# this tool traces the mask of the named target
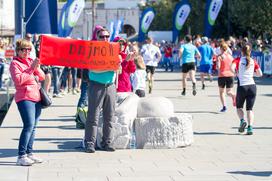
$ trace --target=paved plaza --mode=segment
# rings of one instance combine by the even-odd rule
[[[170,99],[174,104],[176,113],[188,113],[193,115],[194,143],[188,147],[172,149],[142,150],[138,149],[130,150],[118,150],[114,153],[98,151],[93,154],[87,154],[79,148],[84,131],[75,128],[74,116],[76,112],[76,105],[79,95],[67,95],[63,98],[55,98],[53,104],[50,108],[43,110],[37,130],[35,146],[36,154],[46,161],[42,164],[26,167],[16,166],[16,161],[18,140],[22,125],[16,104],[13,102],[0,130],[0,181],[194,181],[251,181],[272,180],[272,79],[264,78],[257,80],[258,93],[255,108],[255,123],[253,136],[242,135],[237,132],[239,122],[235,110],[232,106],[231,99],[227,97],[227,113],[219,113],[221,106],[218,93],[217,81],[207,82],[206,90],[201,90],[200,82],[197,83],[197,96],[192,96],[191,91],[191,82],[188,82],[187,96],[181,96],[181,72],[168,72],[158,71],[155,75],[155,86],[152,94],[146,96],[164,96]]]

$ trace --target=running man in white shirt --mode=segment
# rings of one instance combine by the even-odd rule
[[[149,93],[153,92],[152,91],[153,84],[154,78],[153,76],[155,72],[155,68],[157,67],[158,63],[161,59],[161,53],[159,47],[153,45],[153,39],[150,37],[148,37],[146,41],[147,43],[143,45],[142,50],[141,48],[141,53],[143,57],[146,67],[147,77],[149,89]]]

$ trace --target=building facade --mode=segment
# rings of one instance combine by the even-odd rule
[[[15,23],[14,22],[14,0],[0,0],[0,37],[9,37],[14,36]]]

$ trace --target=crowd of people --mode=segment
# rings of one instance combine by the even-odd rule
[[[133,92],[140,97],[145,97],[146,81],[148,86],[148,93],[152,93],[156,68],[160,62],[163,62],[166,71],[175,71],[172,62],[174,48],[181,63],[182,81],[182,90],[181,95],[185,96],[187,92],[187,75],[189,74],[192,84],[192,94],[196,97],[197,89],[195,75],[198,63],[201,78],[202,90],[206,88],[205,78],[206,74],[212,82],[213,69],[215,64],[218,71],[218,79],[219,95],[222,106],[221,112],[227,111],[225,96],[225,90],[227,95],[231,97],[234,106],[236,106],[238,116],[240,121],[239,132],[244,132],[247,126],[247,135],[253,134],[253,125],[254,119],[253,108],[256,96],[256,86],[253,77],[255,71],[258,76],[262,76],[262,72],[257,62],[250,57],[252,47],[245,38],[241,44],[242,57],[233,59],[232,54],[233,48],[239,44],[230,44],[222,39],[214,44],[206,37],[201,37],[197,36],[194,40],[191,35],[186,35],[177,48],[165,41],[160,47],[153,43],[153,39],[149,36],[140,48],[136,42],[131,43],[121,37],[117,36],[113,41],[119,43],[120,47],[119,56],[120,68],[116,71],[98,71],[74,68],[70,67],[48,66],[40,65],[39,57],[40,37],[35,37],[32,43],[32,35],[27,33],[24,39],[17,40],[16,45],[16,54],[10,65],[10,73],[16,89],[15,98],[16,103],[23,122],[23,129],[20,136],[18,150],[18,156],[17,165],[29,166],[35,163],[41,163],[43,160],[33,155],[33,145],[35,137],[35,130],[42,111],[40,103],[41,98],[39,92],[40,86],[43,86],[48,93],[51,91],[51,79],[53,82],[52,98],[61,98],[65,95],[64,92],[69,93],[76,94],[80,93],[80,97],[77,105],[78,109],[88,107],[86,122],[84,126],[85,128],[84,141],[85,152],[90,153],[94,153],[98,149],[106,151],[116,151],[112,146],[113,132],[113,121],[117,92]],[[92,41],[109,41],[110,33],[107,29],[101,26],[96,26],[93,32]],[[96,140],[99,116],[102,109],[103,117],[103,135],[100,149],[96,147]],[[235,76],[238,80],[238,86],[236,95],[233,90]],[[243,106],[246,101],[246,105],[247,119],[244,115]],[[1,45],[0,47],[0,57],[1,55]]]

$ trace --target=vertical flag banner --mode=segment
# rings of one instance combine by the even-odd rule
[[[112,41],[114,36],[114,21],[110,21],[108,28],[108,29],[110,32],[110,36],[109,40]]]
[[[150,8],[145,9],[142,13],[141,17],[140,18],[140,22],[139,31],[138,40],[139,42],[143,42],[145,38],[145,34],[147,33],[150,26],[155,16],[155,11],[154,9],[150,7]]]
[[[116,36],[118,36],[121,31],[122,31],[123,21],[124,20],[120,19],[115,22],[114,31],[113,38],[112,36],[113,40]]]
[[[176,42],[178,36],[180,31],[183,27],[183,26],[189,15],[191,11],[191,6],[188,1],[189,0],[182,0],[182,1],[178,3],[175,7],[175,9],[173,13],[173,27],[172,42]]]
[[[204,35],[208,37],[210,37],[212,32],[212,28],[215,23],[217,17],[223,4],[223,0],[208,0],[206,5],[205,22],[205,30]]]
[[[35,34],[33,33],[42,34],[57,34],[57,0],[25,0],[25,14],[26,32],[28,33]],[[21,23],[22,8],[23,4],[22,0],[15,0],[15,34],[17,35],[21,34]]]
[[[85,0],[68,0],[67,3],[65,3],[62,9],[58,25],[58,33],[59,37],[65,37],[69,36],[73,28],[76,24],[79,17],[85,5]]]

